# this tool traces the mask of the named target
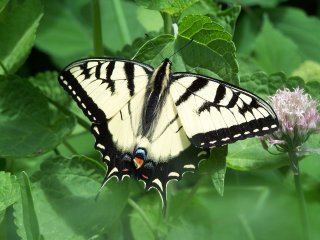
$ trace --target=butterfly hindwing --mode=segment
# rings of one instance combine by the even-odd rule
[[[250,137],[263,135],[274,131],[278,127],[278,123],[276,115],[270,106],[264,101],[258,97],[242,89],[218,80],[198,75],[186,73],[174,73],[170,89],[170,93],[174,100],[178,111],[179,117],[187,134],[193,145],[200,147],[213,147],[220,146]]]

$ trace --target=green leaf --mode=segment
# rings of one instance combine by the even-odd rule
[[[217,74],[221,78],[224,80],[238,85],[238,66],[235,55],[235,46],[232,40],[232,35],[226,31],[223,27],[213,22],[209,17],[194,15],[189,15],[182,19],[179,25],[179,36],[183,37],[178,39],[178,46],[181,47],[186,45],[186,41],[182,38],[193,39],[193,41],[188,48],[188,53],[184,48],[181,52],[181,54],[187,64],[191,65],[191,62],[196,62],[200,66],[210,70]]]
[[[216,190],[219,194],[219,195],[223,196],[224,190],[224,184],[226,169],[226,159],[228,152],[228,148],[229,147],[225,146],[220,148],[215,148],[211,150],[211,156],[209,160],[207,161],[213,161],[214,165],[214,170],[211,177]]]
[[[163,26],[163,20],[160,13],[157,11],[147,9],[143,7],[139,7],[137,10],[137,18],[141,24],[147,32],[153,32],[151,31],[159,32]],[[152,21],[149,20],[152,19]]]
[[[15,203],[20,196],[19,193],[19,185],[17,181],[15,176],[10,175],[10,173],[8,173],[1,171],[0,174],[0,223],[2,222],[2,218],[4,215],[6,208],[7,208],[14,203]]]
[[[278,30],[274,28],[268,18],[264,18],[264,21],[262,29],[256,40],[256,44],[254,52],[255,54],[255,61],[258,66],[264,71],[268,73],[272,73],[280,71],[283,71],[289,74],[301,64],[302,60],[300,49],[292,40],[284,35]]]
[[[300,9],[287,7],[280,8],[276,8],[269,12],[269,16],[275,28],[282,32],[282,34],[291,39],[291,41],[295,43],[295,45],[299,47],[299,52],[303,57],[304,60],[311,60],[315,61],[320,62],[320,19],[308,15]],[[281,47],[287,47],[282,45],[281,45]],[[289,51],[287,54],[291,54]]]
[[[225,10],[218,12],[216,18],[214,18],[214,20],[220,23],[229,33],[233,35],[238,17],[241,11],[241,7],[239,5],[235,5]]]
[[[43,13],[42,6],[39,0],[13,0],[8,2],[4,9],[0,13],[0,40],[1,44],[0,53],[0,61],[8,72],[11,73],[15,72],[23,63],[30,51],[34,43],[36,31]],[[4,71],[0,66],[0,75],[5,73]]]
[[[320,82],[320,63],[313,61],[308,60],[304,62],[299,66],[299,67],[292,72],[292,76],[298,76],[302,78],[306,83],[315,81],[316,82]]]
[[[241,0],[240,2],[237,0],[223,0],[229,3],[232,2],[234,4],[239,4],[239,3],[243,6],[254,6],[256,5],[261,7],[272,8],[276,7],[279,3],[287,1],[285,0],[267,0],[269,1],[261,0]]]
[[[66,116],[56,110],[50,109],[46,97],[35,87],[31,85],[29,81],[20,78],[16,76],[0,77],[0,95],[2,96],[0,100],[0,130],[1,134],[0,143],[0,156],[5,157],[28,157],[40,155],[55,148],[73,128],[75,123],[74,118]]]
[[[64,159],[61,157],[49,158],[41,165],[41,170],[32,177],[32,194],[36,212],[41,229],[41,233],[46,240],[55,239],[106,239],[109,231],[112,231],[112,227],[118,220],[127,202],[128,197],[127,180],[125,180],[121,183],[117,183],[114,179],[110,180],[106,186],[102,189],[98,198],[96,199],[105,171],[97,162],[84,157],[80,157],[76,156],[71,159]],[[15,205],[14,211],[15,223],[18,229],[18,234],[22,239],[26,239],[26,234],[23,225],[22,210],[21,203]]]
[[[36,214],[34,206],[33,198],[32,196],[30,183],[28,175],[24,172],[22,172],[21,175],[20,181],[21,199],[23,226],[25,230],[26,235],[26,239],[31,240],[38,240],[40,237],[40,232],[37,215]]]
[[[60,1],[44,1],[44,5],[46,13],[40,26],[36,41],[36,46],[40,49],[48,54],[59,67],[64,67],[71,62],[77,59],[92,56],[93,48],[91,17],[91,0],[76,1],[62,0]],[[109,55],[114,55],[114,53],[122,49],[125,44],[131,44],[135,38],[145,35],[145,30],[137,18],[136,12],[138,7],[135,3],[128,1],[100,1],[103,42]]]
[[[212,22],[210,18],[201,16],[190,15],[184,18],[183,18],[179,25],[179,34],[176,39],[171,35],[161,35],[154,38],[145,43],[138,51],[134,58],[136,58],[155,67],[156,67],[167,57],[173,57],[173,71],[180,71],[178,72],[191,71],[213,77],[219,78],[232,83],[238,85],[238,67],[235,55],[235,47],[232,41],[232,36],[219,25]]]
[[[246,75],[241,77],[241,82],[240,86],[247,90],[256,94],[265,99],[269,96],[273,95],[278,89],[288,88],[291,89],[299,87],[301,88],[305,88],[305,83],[301,78],[297,77],[287,77],[284,73],[280,72],[268,75],[263,72],[256,72],[250,76]]]
[[[158,11],[167,13],[171,15],[176,15],[181,14],[184,10],[188,8],[200,0],[177,0],[173,1],[169,0],[135,0],[138,4],[150,9],[154,10],[158,10]]]
[[[228,148],[229,153],[227,156],[227,166],[234,169],[239,170],[247,170],[266,169],[277,168],[289,164],[289,160],[285,154],[279,154],[275,155],[263,150],[261,143],[256,139],[245,139],[247,140],[237,142],[229,145],[229,150]]]

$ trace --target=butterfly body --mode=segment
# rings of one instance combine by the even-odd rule
[[[180,180],[183,174],[188,171],[194,171],[200,161],[209,155],[209,148],[220,146],[250,137],[263,135],[275,131],[278,126],[277,118],[271,107],[263,100],[251,93],[230,84],[205,76],[188,73],[172,73],[170,59],[165,59],[156,70],[148,65],[133,61],[119,59],[97,58],[79,60],[65,68],[60,75],[59,80],[64,89],[70,94],[92,123],[92,132],[97,140],[95,146],[101,153],[104,161],[108,168],[104,183],[113,177],[122,180],[124,176],[130,176],[143,181],[146,189],[157,188],[165,205],[166,199],[166,186],[171,179]],[[184,155],[192,145],[199,149],[191,154]]]

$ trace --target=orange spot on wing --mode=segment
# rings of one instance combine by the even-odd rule
[[[146,179],[150,178],[149,177],[143,174],[141,176]]]
[[[136,157],[133,159],[136,169],[140,169],[138,168],[142,167],[143,163],[144,165],[144,160],[140,158]]]

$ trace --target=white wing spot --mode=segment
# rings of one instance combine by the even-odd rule
[[[259,132],[259,129],[254,129],[253,132]]]
[[[152,182],[158,185],[161,190],[162,191],[163,191],[163,187],[161,182],[158,178],[152,181]]]
[[[71,84],[70,86],[69,84],[68,87],[71,91],[72,88]]]
[[[63,83],[66,85],[68,85],[68,82],[65,80],[63,80]],[[61,79],[62,79],[62,78],[61,77]]]
[[[98,126],[97,128],[96,126],[92,129],[98,134],[99,134]]]
[[[234,138],[237,138],[242,135],[240,134],[236,134],[235,133]]]
[[[211,144],[213,144],[217,141],[215,140],[213,141],[208,142]]]
[[[81,98],[78,96],[77,95],[77,99],[80,103],[81,102]]]
[[[199,145],[203,146],[205,143],[204,142]]]
[[[262,130],[269,130],[269,127],[263,127]]]
[[[175,172],[170,172],[168,176],[171,177],[178,177],[181,175],[179,173]]]
[[[86,109],[86,105],[83,103],[81,104],[84,109]]]
[[[110,161],[110,158],[107,154],[104,158],[105,160]]]
[[[206,151],[202,151],[198,153],[197,156],[197,157],[201,157],[202,155],[206,155],[208,153]]]
[[[76,93],[73,89],[72,94],[75,95],[76,95]]]
[[[231,139],[228,137],[221,139],[221,141],[227,141]]]
[[[99,142],[96,146],[99,148],[104,149],[106,148],[101,144]]]
[[[250,133],[251,132],[247,131],[243,134],[247,135],[250,134]]]
[[[274,124],[274,125],[271,126],[271,128],[276,128],[278,126]]]
[[[192,164],[188,164],[183,166],[185,167],[183,168],[191,169],[195,169],[195,166]]]
[[[117,167],[114,167],[110,172],[108,176],[108,177],[112,175],[113,173],[118,172],[118,171]]]

